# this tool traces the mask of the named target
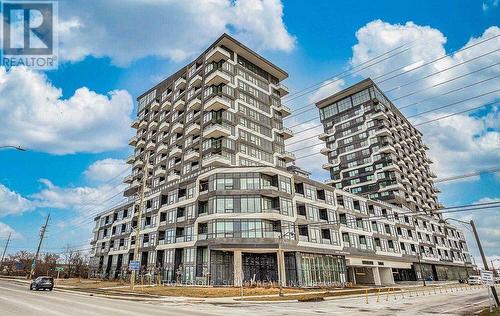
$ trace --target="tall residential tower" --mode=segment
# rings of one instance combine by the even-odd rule
[[[433,180],[436,176],[429,168],[431,161],[426,155],[427,146],[422,143],[422,135],[381,91],[371,79],[366,79],[315,104],[320,110],[320,118],[324,128],[324,133],[318,137],[326,142],[326,147],[320,151],[328,157],[328,163],[322,166],[330,172],[331,179],[328,183],[338,188],[371,198],[381,200],[416,211],[435,210],[439,208],[437,197],[438,189],[434,188]]]

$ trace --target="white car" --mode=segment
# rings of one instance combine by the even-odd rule
[[[469,276],[468,280],[468,284],[471,285],[478,285],[482,284],[482,280],[480,276]]]

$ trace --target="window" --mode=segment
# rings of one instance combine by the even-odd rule
[[[366,237],[364,236],[359,236],[359,243],[363,245],[366,245],[367,243]]]
[[[329,240],[331,239],[330,230],[328,229],[322,229],[321,231],[322,237],[323,239],[327,239]]]
[[[339,214],[339,220],[341,224],[346,225],[347,225],[347,217],[345,213],[341,214]]]
[[[328,221],[328,211],[325,209],[319,209],[319,217],[321,220],[325,220]]]

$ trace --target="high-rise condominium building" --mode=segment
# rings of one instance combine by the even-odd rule
[[[427,146],[422,143],[422,135],[381,91],[371,79],[366,79],[315,104],[320,110],[320,117],[325,132],[318,137],[326,142],[326,147],[320,151],[328,157],[328,163],[322,166],[330,172],[331,179],[328,183],[339,189],[347,190],[353,193],[384,201],[416,211],[435,210],[439,208],[437,196],[438,189],[434,187],[432,179],[436,177],[429,167],[432,162],[426,155]]]
[[[223,35],[195,60],[139,97],[137,118],[132,125],[138,132],[130,142],[135,152],[128,160],[132,167],[132,174],[124,179],[129,185],[125,192],[128,202],[104,211],[96,216],[91,256],[93,274],[113,278],[126,278],[136,243],[139,243],[141,272],[158,277],[163,281],[225,285],[238,285],[244,282],[282,282],[288,285],[340,285],[350,282],[381,284],[416,278],[415,262],[419,253],[426,275],[435,275],[435,279],[464,276],[463,264],[470,261],[463,234],[452,226],[440,224],[437,218],[425,215],[413,216],[396,206],[358,196],[309,179],[308,173],[296,167],[286,165],[294,160],[294,155],[285,151],[284,140],[292,136],[292,131],[283,127],[282,118],[291,111],[280,103],[288,89],[280,83],[288,76],[285,72],[228,35]],[[144,205],[138,204],[144,178],[146,183]],[[143,216],[138,220],[140,209]]]

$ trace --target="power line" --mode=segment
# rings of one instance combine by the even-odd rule
[[[364,65],[381,57],[387,54],[397,50],[407,44],[404,44],[376,57],[366,61],[356,66],[351,67],[343,72],[339,73],[317,83],[309,87],[292,94],[284,97],[285,101],[285,105],[291,101],[301,97],[310,93],[323,87],[331,84],[351,75],[375,65],[380,63],[384,61],[407,51],[411,48],[411,46],[401,51],[359,69],[353,72],[354,69]],[[314,88],[313,90],[303,93],[301,93],[310,89]],[[326,82],[329,80],[333,80],[334,81]]]
[[[490,51],[486,53],[465,61],[456,64],[431,74],[425,77],[391,89],[385,92],[387,93],[418,81],[446,71],[470,62],[486,56],[495,52],[500,49],[495,49],[497,50]],[[403,72],[398,75],[399,76],[415,70],[427,65],[431,64],[444,58],[452,54],[469,49],[490,40],[494,39],[500,35],[496,35],[492,37],[476,43],[470,46],[465,47],[461,49],[453,51],[437,59],[428,62],[423,64],[419,67],[410,69]],[[379,76],[373,78],[373,82],[377,79],[399,70],[406,68],[416,63],[414,63],[392,70]],[[315,103],[310,103],[294,110],[297,110],[295,111],[304,109],[312,105],[315,105]],[[341,79],[342,78],[323,84],[320,88],[324,86],[332,84]],[[376,82],[378,84],[382,83],[388,79]],[[291,115],[284,119],[293,117],[295,115]],[[307,112],[305,111],[300,114]],[[422,62],[422,60],[417,63]],[[286,105],[286,103],[283,104]]]
[[[440,74],[456,67],[464,64],[478,59],[488,55],[499,50],[499,49],[491,51],[476,57],[451,66],[419,78],[401,85],[397,86],[385,91],[386,94],[392,92],[392,91],[401,89],[401,88],[422,80],[427,79],[435,75]],[[302,111],[297,114],[294,114],[285,118],[286,119],[311,111],[317,108],[313,107],[312,108]],[[490,67],[498,65],[500,63],[497,63],[484,67],[478,71],[479,71],[490,68]],[[298,110],[306,108],[310,106],[314,106],[316,103],[310,103],[298,109]],[[448,80],[440,84],[447,83],[453,80]],[[377,85],[381,83],[373,80]],[[466,74],[469,75],[477,71],[473,72]],[[414,93],[410,93],[408,96]],[[316,115],[315,118],[319,118]],[[312,121],[310,120],[305,122]],[[456,77],[456,78],[460,77],[460,76]],[[397,99],[401,99],[401,97]],[[419,92],[423,90],[418,91]]]
[[[488,78],[462,87],[454,89],[442,94],[423,99],[423,100],[402,106],[398,107],[399,110],[417,105],[430,100],[446,95],[460,91],[474,86],[483,83],[500,77],[500,74],[493,77]]]
[[[435,180],[434,183],[437,183],[451,181],[466,178],[484,174],[493,173],[500,171],[500,167],[495,167],[488,169],[484,169],[460,175],[457,175],[444,178]]]

